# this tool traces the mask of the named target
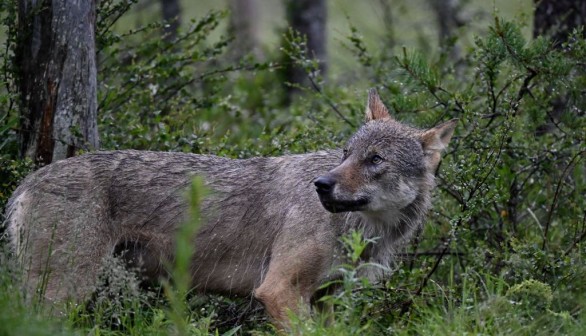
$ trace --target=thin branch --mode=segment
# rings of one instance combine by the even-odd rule
[[[531,96],[531,93],[529,89],[529,85],[531,81],[535,76],[536,78],[537,73],[535,70],[531,69],[528,68],[529,73],[528,75],[524,80],[520,90],[519,91],[516,99],[512,107],[514,114],[515,115],[518,111],[519,105],[525,94],[530,94]]]
[[[457,191],[450,188],[450,187],[443,183],[440,183],[439,188],[444,191],[448,193],[451,196],[459,203],[457,204],[463,205],[464,203],[463,196]],[[442,180],[439,182],[443,182],[443,178]]]
[[[562,188],[562,184],[569,169],[574,165],[574,161],[579,157],[585,153],[586,153],[586,150],[583,150],[574,155],[568,164],[565,168],[560,177],[557,184],[555,194],[549,210],[547,220],[545,224],[543,236],[542,249],[543,251],[546,248],[548,239],[549,230],[553,216],[553,212],[554,212],[558,202],[560,192]]]
[[[308,77],[312,86],[316,91],[318,93],[324,98],[326,102],[343,121],[353,128],[355,128],[355,125],[341,113],[337,107],[328,96],[323,93],[323,92],[315,82],[312,77],[312,76],[308,75]]]
[[[465,256],[466,254],[462,252],[456,251],[448,251],[444,252],[443,250],[439,251],[432,251],[410,252],[400,253],[396,254],[396,256],[404,258],[416,258],[420,257],[439,256],[443,255],[454,256]]]
[[[571,245],[565,250],[562,256],[565,257],[581,242],[585,239],[586,239],[586,229],[583,228],[586,226],[586,211],[584,211],[584,213],[582,221],[582,227],[583,229],[581,235],[573,241]]]

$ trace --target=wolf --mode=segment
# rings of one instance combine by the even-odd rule
[[[44,167],[28,176],[15,191],[7,205],[7,225],[11,245],[22,267],[26,281],[25,290],[32,296],[42,287],[42,294],[48,302],[82,301],[88,298],[95,288],[103,260],[120,250],[126,250],[124,257],[139,263],[145,277],[154,281],[169,275],[166,267],[174,258],[174,239],[189,210],[184,195],[195,174],[203,176],[211,193],[201,203],[201,226],[193,240],[195,251],[190,262],[191,286],[195,292],[216,293],[255,298],[263,304],[267,313],[277,325],[287,325],[289,311],[298,312],[309,307],[322,283],[338,278],[337,266],[346,261],[340,237],[357,229],[371,242],[361,256],[361,261],[390,266],[394,251],[420,227],[430,206],[430,197],[441,152],[447,145],[454,131],[456,119],[422,131],[394,120],[375,90],[370,89],[368,96],[365,124],[351,137],[343,148],[304,154],[234,160],[211,155],[127,150],[96,152],[60,161]],[[380,275],[379,268],[364,268],[363,275],[375,281]]]

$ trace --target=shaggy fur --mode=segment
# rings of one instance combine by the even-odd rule
[[[362,256],[363,260],[390,266],[394,251],[421,226],[428,209],[440,150],[446,146],[456,124],[452,121],[427,131],[412,128],[391,119],[376,92],[371,90],[366,113],[367,122],[348,142],[344,149],[297,155],[236,160],[207,155],[138,151],[97,152],[57,162],[38,170],[25,179],[8,202],[7,219],[12,245],[24,269],[27,290],[32,294],[41,287],[45,299],[55,302],[87,299],[94,289],[102,261],[117,251],[127,250],[126,257],[141,265],[145,276],[155,280],[168,275],[164,266],[173,259],[174,238],[179,225],[186,220],[188,210],[184,195],[194,175],[202,175],[212,192],[202,203],[202,225],[193,242],[196,250],[191,263],[192,285],[197,291],[223,293],[240,296],[253,295],[265,305],[267,311],[278,324],[286,324],[286,309],[299,310],[299,303],[308,304],[319,286],[336,275],[333,270],[344,260],[340,237],[352,230],[361,230],[366,238],[376,238]],[[376,280],[380,268],[364,268],[364,275]]]

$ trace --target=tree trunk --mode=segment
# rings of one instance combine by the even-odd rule
[[[289,25],[307,39],[307,46],[308,56],[318,60],[320,72],[324,78],[327,74],[326,24],[327,14],[327,4],[325,0],[286,0],[287,5],[286,12]],[[286,70],[287,78],[291,83],[303,85],[307,80],[307,75],[303,69],[290,64]],[[295,88],[290,88],[289,92],[289,96],[295,92]]]
[[[175,40],[177,36],[177,32],[181,24],[181,8],[179,0],[161,0],[160,2],[161,6],[163,19],[166,23],[164,30],[164,36],[165,40],[170,41]]]
[[[98,148],[97,115],[97,86],[95,36],[96,5],[94,1],[68,0],[19,0],[19,38],[16,58],[20,74],[19,84],[21,101],[21,128],[20,133],[21,147],[20,154],[42,164],[46,164],[75,155],[77,149],[89,150]]]
[[[569,35],[573,29],[586,24],[586,1],[582,0],[534,0],[536,5],[534,19],[533,36],[536,37],[542,35],[546,35],[551,37],[558,47],[567,40]],[[582,37],[586,37],[584,30]]]
[[[384,31],[385,43],[384,49],[385,48],[391,52],[396,44],[395,31],[395,20],[393,12],[393,5],[391,0],[379,0],[380,8],[382,14]]]
[[[230,12],[230,20],[228,30],[229,34],[234,35],[234,40],[231,45],[229,53],[231,58],[235,60],[239,60],[244,56],[251,53],[256,56],[260,56],[258,48],[258,0],[229,0]]]
[[[436,19],[439,28],[438,32],[439,44],[441,49],[446,50],[449,48],[449,55],[452,60],[456,60],[461,58],[461,47],[457,44],[450,45],[454,43],[449,40],[455,36],[454,31],[459,27],[465,24],[465,20],[462,18],[460,0],[429,0],[436,14]]]

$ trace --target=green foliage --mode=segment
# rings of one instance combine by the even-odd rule
[[[474,305],[510,302],[504,292],[499,290],[498,301],[482,293],[482,278],[467,279],[467,274],[483,274],[499,277],[506,286],[527,285],[526,279],[539,279],[548,288],[555,288],[551,303],[552,310],[546,310],[539,318],[533,329],[563,334],[579,318],[584,300],[582,281],[576,281],[585,275],[583,242],[586,235],[586,204],[582,196],[586,191],[584,161],[586,154],[584,143],[586,124],[584,91],[585,75],[582,60],[586,52],[584,41],[577,36],[559,50],[543,37],[527,43],[515,24],[497,19],[486,37],[476,37],[476,45],[456,72],[456,65],[445,64],[442,57],[435,61],[417,52],[404,50],[393,62],[374,61],[362,62],[368,52],[353,35],[349,39],[360,62],[385,89],[382,93],[397,118],[428,127],[451,118],[459,118],[460,122],[438,174],[439,192],[434,201],[435,207],[425,231],[411,246],[412,250],[387,284],[396,290],[391,303],[402,308],[408,322],[420,315],[427,319],[434,315],[431,323],[414,328],[424,334],[499,333],[509,329],[520,330],[522,318],[528,314],[524,306],[508,304],[506,311],[490,311],[491,318],[505,322],[476,329],[463,319],[475,316],[461,310],[466,299],[450,294],[465,289]],[[455,325],[443,322],[444,329],[424,329],[436,326],[454,313]],[[438,303],[447,307],[445,311],[427,311]],[[444,298],[443,304],[436,299],[438,288]],[[382,299],[381,306],[389,304]],[[384,298],[384,292],[376,297]]]
[[[17,79],[18,69],[15,68],[14,59],[17,36],[17,15],[18,3],[14,0],[0,1],[0,25],[5,28],[5,38],[0,55],[0,173],[0,224],[4,219],[4,207],[10,196],[19,183],[33,168],[32,162],[18,159],[18,146],[16,130],[18,126],[19,117],[18,113],[19,97],[17,91]],[[4,231],[3,225],[0,225],[0,237]]]
[[[272,61],[258,62],[248,57],[235,64],[229,63],[225,53],[230,37],[223,37],[216,41],[210,41],[210,35],[226,16],[226,12],[211,12],[200,19],[192,21],[189,30],[180,32],[175,41],[166,41],[157,37],[163,27],[157,22],[121,35],[108,30],[109,25],[99,25],[102,44],[99,77],[99,126],[102,149],[121,149],[125,148],[182,151],[200,153],[211,153],[236,157],[247,157],[257,155],[274,155],[290,151],[305,151],[315,149],[319,139],[332,138],[329,134],[324,137],[324,130],[314,126],[322,116],[316,116],[315,120],[307,119],[307,110],[316,108],[314,102],[301,102],[286,113],[282,113],[283,92],[273,84],[279,75],[274,71],[280,66]],[[107,17],[116,17],[116,9],[109,3],[104,3]]]
[[[586,244],[586,146],[586,78],[585,74],[586,44],[579,32],[558,50],[544,37],[527,42],[517,24],[496,19],[486,35],[475,37],[475,44],[458,63],[443,54],[433,56],[405,49],[397,56],[369,50],[358,29],[352,27],[345,47],[353,51],[361,76],[356,82],[378,87],[394,118],[425,128],[452,118],[460,118],[459,126],[437,173],[438,189],[425,231],[403,252],[398,253],[394,274],[379,285],[358,277],[360,254],[369,243],[355,232],[344,239],[352,264],[341,266],[342,281],[330,284],[340,289],[322,299],[323,304],[334,306],[333,323],[327,325],[328,314],[294,317],[293,333],[322,335],[371,334],[580,334],[584,332],[586,294]],[[312,151],[340,145],[362,121],[366,89],[353,82],[351,87],[321,77],[317,63],[308,56],[304,38],[291,30],[283,36],[282,49],[261,62],[249,56],[234,64],[224,54],[231,37],[210,38],[225,18],[225,12],[211,12],[194,21],[172,41],[161,40],[161,22],[123,33],[113,30],[115,21],[136,1],[100,1],[96,35],[99,48],[99,128],[103,149],[129,148],[207,153],[240,158]],[[194,298],[188,295],[188,260],[194,248],[188,244],[198,222],[183,227],[175,267],[174,282],[164,285],[163,294],[138,291],[132,276],[117,266],[91,307],[69,307],[65,318],[48,318],[44,312],[32,314],[18,292],[8,272],[0,272],[0,333],[47,334],[70,332],[101,334],[151,334],[268,333],[273,332],[257,309],[240,314],[250,303],[218,297]],[[16,131],[18,120],[11,55],[14,42],[15,2],[6,2],[1,12],[3,23],[11,28],[0,75],[0,207],[33,165],[17,159]],[[302,94],[286,103],[282,62],[293,62],[307,70],[312,86],[299,88]],[[194,187],[192,209],[196,210],[203,193],[200,180]]]
[[[348,256],[350,261],[355,265],[357,265],[363,252],[369,244],[376,243],[376,241],[372,240],[365,240],[362,235],[359,231],[352,231],[346,236],[342,237],[342,241],[348,252]]]
[[[17,69],[15,69],[13,60],[15,52],[17,33],[16,20],[18,4],[16,0],[9,0],[0,2],[0,25],[6,28],[5,35],[5,39],[2,48],[5,51],[0,53],[0,154],[3,156],[9,155],[13,159],[17,150],[16,134],[15,130],[17,126],[18,118],[17,110],[18,102],[18,96],[16,86],[16,82]]]
[[[32,161],[28,160],[11,159],[9,155],[4,155],[0,154],[0,210],[3,209],[11,194],[16,188],[21,180],[32,171],[33,167]],[[0,212],[0,223],[2,223],[4,219],[4,213]],[[3,231],[3,227],[0,226],[0,235]]]
[[[431,126],[442,120],[456,117],[460,119],[456,137],[443,161],[438,177],[440,192],[434,201],[435,210],[421,239],[411,246],[417,259],[407,261],[390,281],[393,285],[416,294],[407,301],[413,314],[425,314],[426,307],[436,302],[432,282],[444,293],[456,291],[464,286],[462,279],[472,272],[500,277],[513,288],[507,296],[529,286],[525,279],[538,279],[558,291],[553,295],[552,304],[558,311],[580,311],[584,299],[582,286],[575,280],[584,277],[586,268],[582,266],[585,233],[586,205],[582,196],[586,191],[584,163],[586,152],[583,143],[586,128],[585,101],[579,92],[584,89],[584,71],[581,59],[585,56],[584,41],[576,38],[559,50],[553,48],[550,42],[542,38],[527,43],[515,24],[497,19],[488,36],[476,38],[476,48],[468,55],[463,74],[437,68],[432,61],[416,52],[405,52],[385,69],[392,69],[381,79],[392,107],[399,120],[409,120],[418,125]],[[566,313],[544,314],[553,318],[544,317],[540,329],[562,332],[554,329],[562,315],[571,325],[572,315]],[[525,305],[512,305],[505,314],[511,315],[508,323],[527,315]],[[435,332],[442,333],[479,332],[463,328]],[[506,326],[491,324],[491,328],[479,331],[491,333]],[[431,256],[418,255],[418,251],[432,251]],[[449,297],[448,304],[460,302],[457,297]],[[547,295],[535,297],[548,302]],[[453,264],[454,268],[446,269],[445,264]],[[532,308],[540,307],[532,300]],[[473,303],[483,300],[475,297]],[[568,291],[575,294],[567,298]]]
[[[231,66],[221,67],[210,66],[222,52],[227,41],[224,39],[210,45],[206,43],[207,35],[218,26],[219,20],[226,14],[219,12],[213,12],[197,21],[193,21],[189,30],[180,34],[175,41],[168,41],[158,38],[162,25],[158,23],[152,23],[142,28],[120,35],[107,31],[98,33],[103,36],[104,44],[101,50],[99,99],[99,125],[104,148],[126,148],[200,151],[200,139],[190,134],[198,133],[199,123],[204,122],[200,112],[195,118],[193,113],[212,107],[218,103],[218,87],[225,80],[220,74],[233,70]]]
[[[175,265],[172,269],[172,277],[173,283],[164,283],[165,294],[170,304],[170,309],[168,313],[169,318],[174,324],[179,335],[193,334],[193,331],[189,332],[189,321],[186,303],[186,296],[189,290],[189,286],[191,282],[191,276],[190,272],[191,264],[190,260],[194,252],[193,239],[199,227],[200,214],[199,209],[202,200],[206,193],[202,177],[195,177],[192,182],[191,188],[188,196],[190,207],[190,221],[181,226],[176,235]]]
[[[541,282],[532,279],[530,280],[526,280],[519,284],[517,284],[510,288],[505,295],[507,299],[511,300],[513,304],[517,304],[522,309],[533,315],[542,313],[550,308],[553,296],[551,288],[547,285]]]
[[[522,302],[521,298],[528,298],[545,305],[551,297],[551,289],[545,284],[530,280],[507,290],[507,284],[503,279],[479,274],[468,274],[460,280],[461,285],[449,288],[437,284],[432,289],[435,299],[434,305],[418,306],[415,314],[411,319],[413,330],[422,335],[455,334],[491,334],[526,335],[535,333],[540,335],[563,334],[579,334],[581,328],[568,312],[557,312],[547,309],[536,309],[532,310]],[[450,277],[451,281],[457,280]]]
[[[384,331],[385,315],[381,314],[385,309],[377,304],[378,300],[385,297],[386,289],[375,286],[367,279],[360,276],[360,270],[367,267],[371,267],[385,269],[380,265],[369,263],[360,264],[360,257],[365,248],[374,241],[364,239],[361,232],[353,231],[342,238],[346,253],[351,264],[342,264],[337,271],[342,275],[341,280],[333,281],[322,285],[321,290],[329,290],[333,294],[326,295],[319,299],[319,305],[325,308],[315,313],[313,318],[308,319],[303,316],[292,316],[291,334],[299,335],[355,335],[364,333],[373,334],[379,334]],[[331,311],[327,310],[331,307]]]

